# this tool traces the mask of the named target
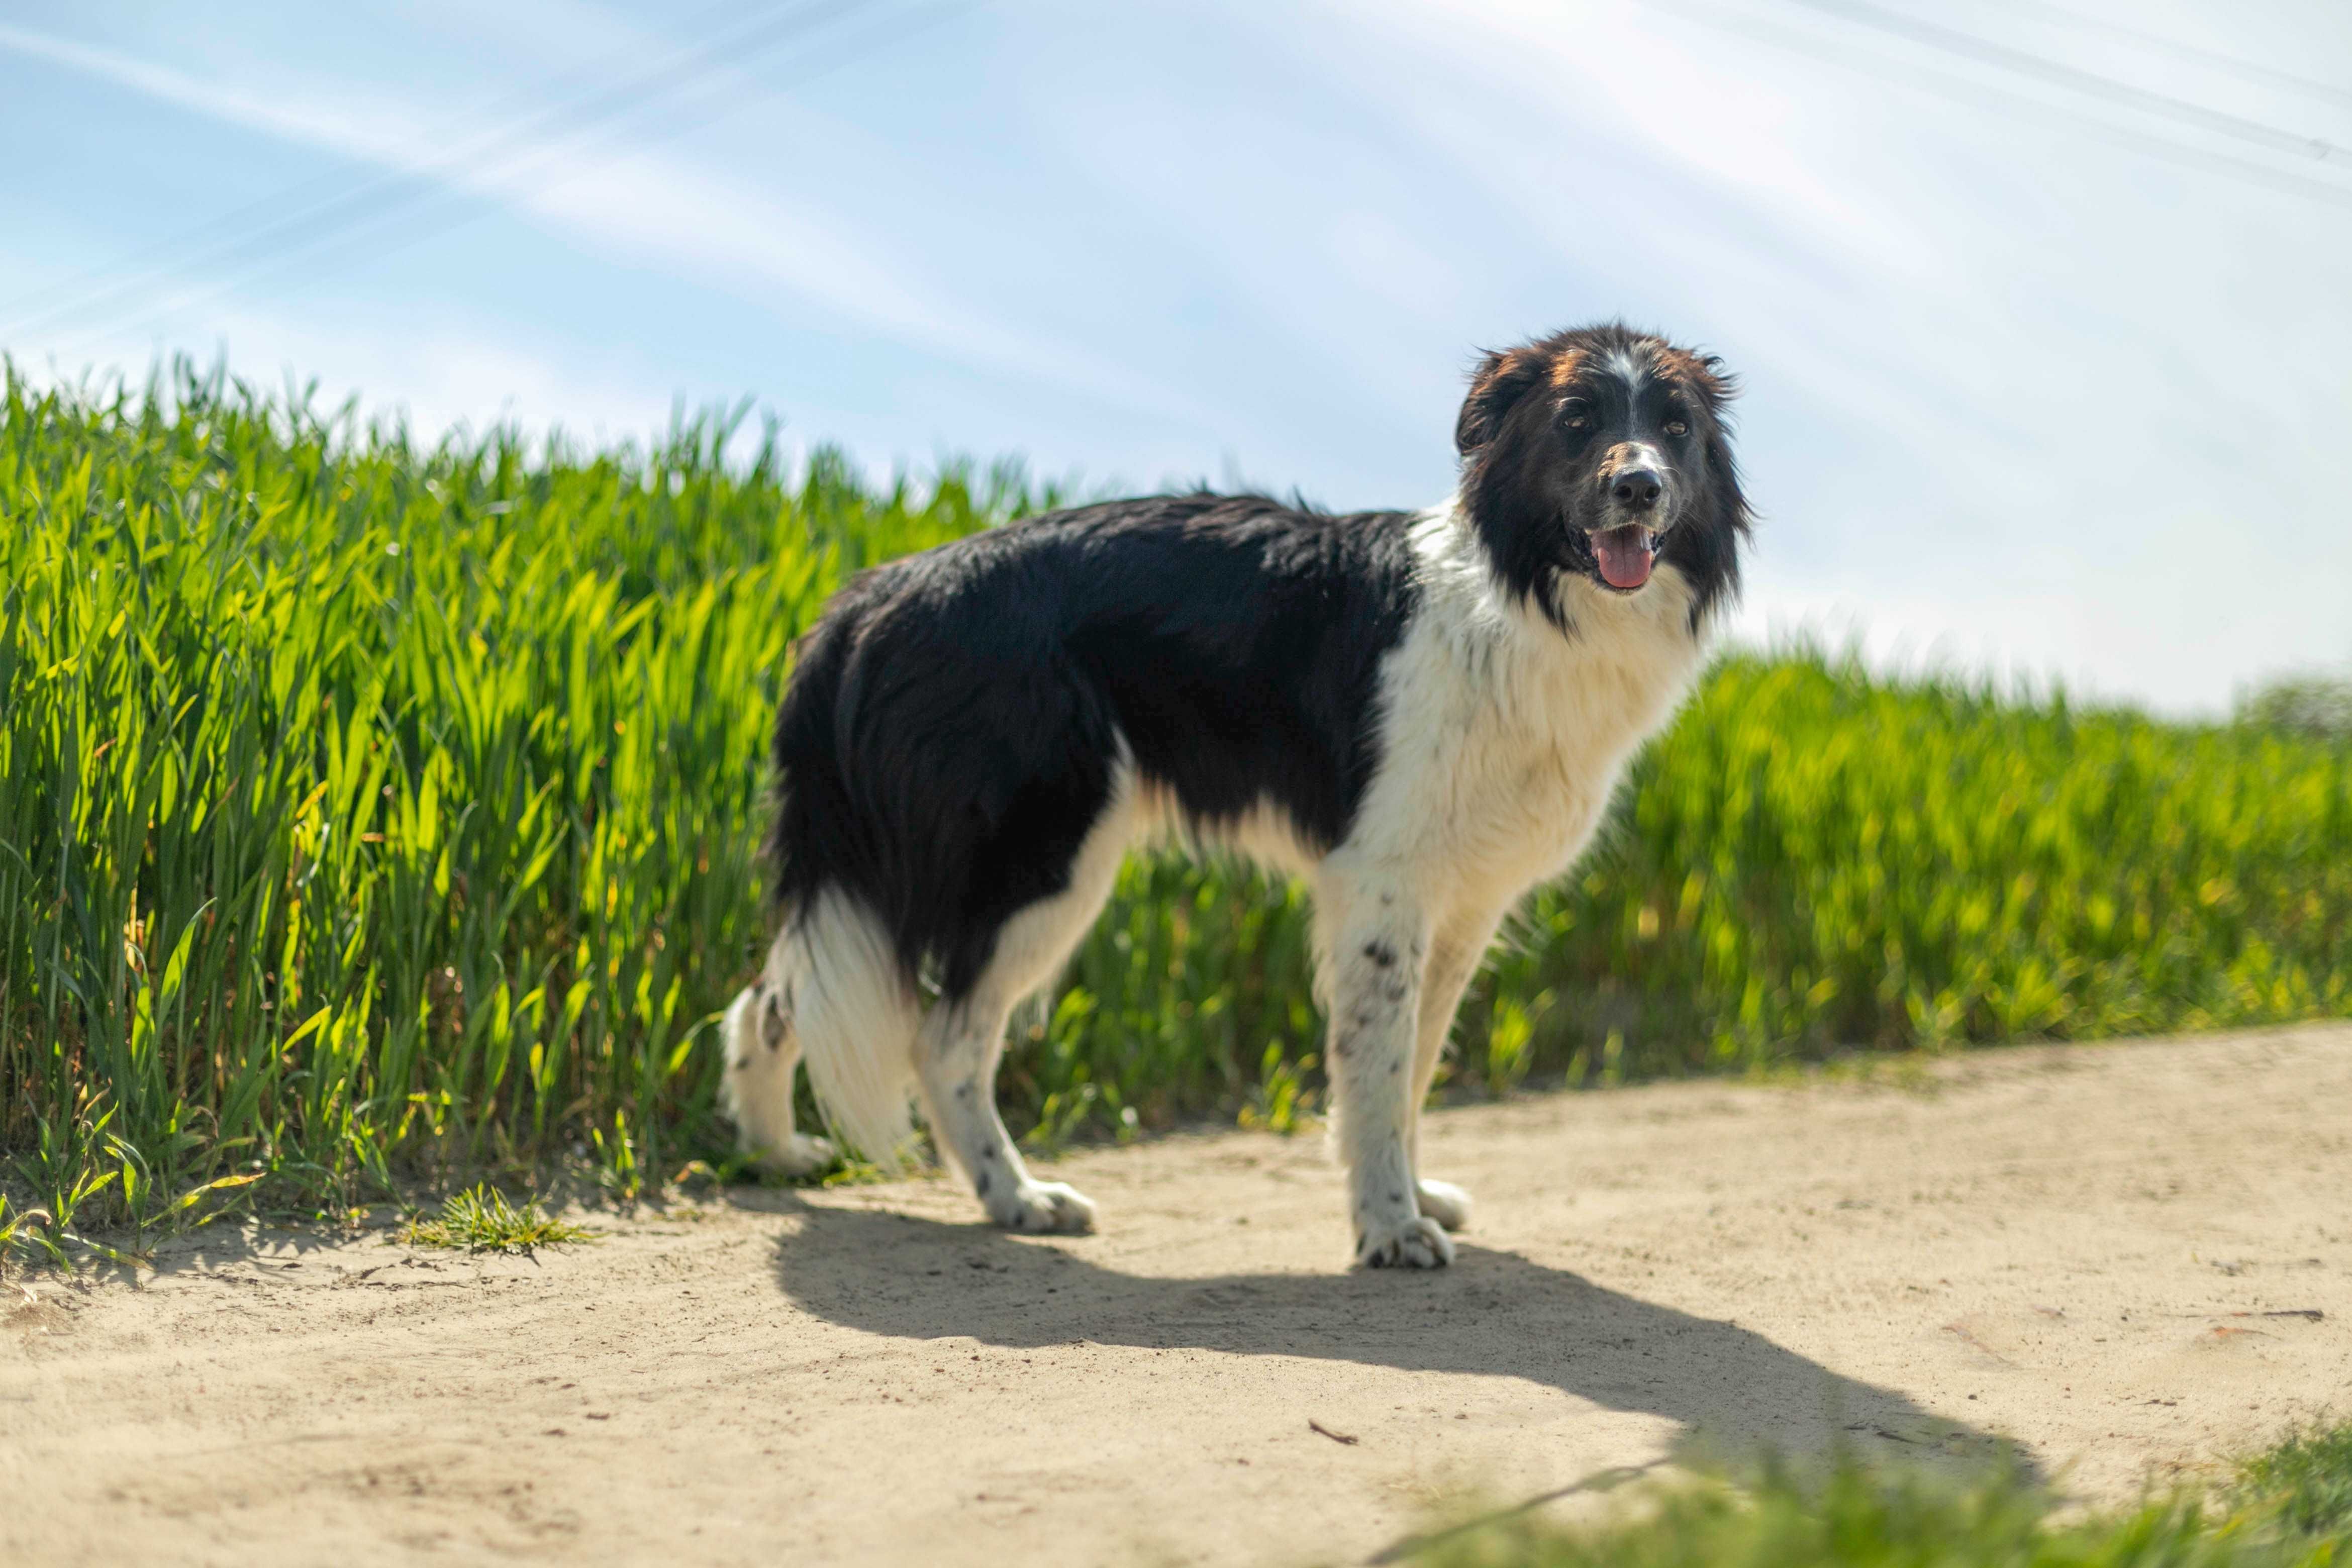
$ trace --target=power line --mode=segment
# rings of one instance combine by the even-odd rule
[[[580,139],[663,98],[684,95],[759,54],[808,35],[856,8],[857,0],[793,0],[760,9],[740,23],[720,27],[716,37],[673,53],[656,65],[595,87],[571,101],[536,110],[407,166],[351,183],[255,227],[224,217],[199,232],[227,232],[227,237],[192,257],[173,246],[168,261],[150,265],[122,282],[95,289],[63,305],[10,324],[7,335],[76,330],[152,295],[157,283],[184,269],[273,272],[293,253],[351,237],[358,231],[439,198],[454,174],[513,174],[519,153],[527,171],[534,153],[543,163],[550,142]],[[216,295],[238,286],[235,277],[201,297]],[[192,301],[183,298],[165,308],[174,310]]]
[[[364,191],[385,187],[412,178],[408,165],[431,163],[436,153],[424,142],[416,142],[414,157],[393,156],[400,171],[370,174],[355,181],[345,170],[335,170],[250,202],[191,228],[133,249],[77,277],[21,295],[6,306],[12,326],[40,319],[42,313],[77,305],[97,289],[119,286],[119,279],[152,278],[163,269],[157,263],[176,263],[198,247],[250,235],[257,224],[285,222]],[[597,62],[594,71],[580,67],[554,74],[527,89],[502,96],[484,107],[483,114],[506,120],[478,133],[466,150],[468,153],[491,147],[498,139],[549,114],[549,95],[594,86],[597,75],[634,58],[615,54]],[[50,37],[0,24],[0,47],[12,47],[89,68],[89,51]],[[736,0],[725,0],[693,17],[681,32],[695,33],[712,19],[740,18]],[[445,151],[436,155],[446,160],[454,155]]]
[[[136,329],[271,277],[299,271],[307,283],[353,259],[373,260],[458,226],[481,212],[478,203],[469,207],[467,199],[426,191],[419,199],[440,208],[436,216],[428,204],[425,217],[397,210],[372,215],[316,237],[307,254],[298,258],[275,256],[246,272],[164,302],[113,324],[120,330]],[[962,0],[961,4],[932,5],[906,24],[907,13],[880,20],[898,26],[877,26],[827,58],[803,58],[795,62],[803,68],[782,79],[769,79],[766,86],[798,85],[976,5],[979,0]],[[397,227],[387,239],[382,233],[395,224]],[[672,126],[669,134],[687,127]]]
[[[2279,151],[2325,161],[2342,158],[2344,150],[2327,140],[2288,131],[2106,77],[1937,24],[1917,19],[1862,0],[1789,0],[1794,4],[1948,52],[2158,116]]]
[[[1751,16],[1729,15],[1714,6],[1690,0],[1649,0],[1653,6],[1805,57],[1882,78],[1893,71],[1939,95],[2015,117],[2053,124],[2188,168],[2352,210],[2352,184],[2343,184],[2188,144],[2124,126],[2061,105],[1839,44]]]
[[[2241,59],[2233,56],[2186,43],[2136,27],[2080,15],[2071,9],[2037,0],[2000,0],[2011,8],[2058,24],[2127,40],[2137,47],[2231,74],[2272,87],[2305,93],[2352,106],[2352,90]]]
[[[437,196],[452,174],[498,172],[501,161],[557,137],[583,135],[668,92],[693,86],[789,37],[794,25],[805,31],[813,10],[818,26],[845,8],[844,2],[815,5],[795,0],[752,13],[750,25],[721,27],[719,37],[674,53],[654,67],[595,87],[572,101],[542,108],[404,167],[365,177],[260,226],[231,226],[230,237],[194,256],[178,253],[122,283],[97,290],[38,317],[12,323],[10,332],[73,331],[145,299],[177,272],[260,267],[265,272],[306,247],[334,240]],[[236,287],[235,281],[197,296],[215,296]],[[184,297],[167,309],[180,309],[191,301]]]

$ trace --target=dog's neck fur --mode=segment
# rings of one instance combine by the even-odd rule
[[[1591,838],[1626,759],[1665,721],[1703,664],[1707,626],[1691,629],[1691,587],[1679,571],[1664,563],[1643,592],[1621,597],[1571,574],[1558,580],[1563,631],[1535,605],[1512,600],[1457,498],[1424,514],[1414,529],[1423,596],[1415,626],[1394,653],[1397,700],[1384,719],[1385,743],[1395,756],[1448,756],[1454,764],[1441,769],[1401,768],[1390,779],[1441,785],[1452,798],[1402,811],[1393,819],[1401,828],[1414,809],[1434,812],[1466,859],[1494,864],[1497,876],[1530,870],[1529,882],[1562,870]]]

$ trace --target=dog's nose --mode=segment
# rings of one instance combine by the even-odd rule
[[[1663,491],[1663,482],[1656,471],[1644,468],[1620,470],[1612,486],[1611,496],[1620,505],[1637,510],[1649,508],[1657,502]]]

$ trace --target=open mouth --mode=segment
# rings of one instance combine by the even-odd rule
[[[1651,576],[1662,531],[1636,523],[1591,531],[1589,537],[1602,581],[1614,589],[1629,591],[1642,587]]]

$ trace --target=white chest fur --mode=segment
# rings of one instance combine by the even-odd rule
[[[1691,628],[1689,584],[1664,563],[1635,595],[1616,595],[1578,577],[1562,587],[1567,634],[1531,607],[1508,605],[1452,507],[1431,513],[1415,535],[1423,567],[1422,608],[1384,668],[1383,760],[1347,848],[1398,868],[1414,867],[1438,903],[1505,901],[1566,869],[1591,839],[1627,758],[1671,713],[1701,663],[1704,637]]]

